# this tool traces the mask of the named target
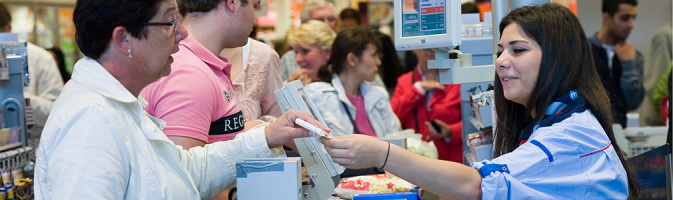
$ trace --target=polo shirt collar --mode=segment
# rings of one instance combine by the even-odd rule
[[[231,65],[226,58],[221,57],[217,55],[215,55],[211,52],[204,46],[200,43],[194,39],[188,36],[178,44],[188,49],[195,55],[205,63],[212,67],[224,72],[228,75],[230,75]]]

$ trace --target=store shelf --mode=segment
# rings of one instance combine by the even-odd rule
[[[1,152],[11,149],[18,147],[19,147],[23,144],[20,142],[16,142],[18,143],[14,143],[6,145],[0,146],[0,152]],[[2,159],[1,157],[0,155],[0,159]]]

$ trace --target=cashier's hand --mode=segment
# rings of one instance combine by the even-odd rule
[[[437,124],[438,124],[441,130],[436,130],[430,121],[426,121],[425,124],[427,126],[429,135],[433,137],[433,139],[440,139],[451,136],[451,131],[449,125],[442,121],[438,119],[435,119],[431,121],[433,121]]]
[[[287,81],[288,83],[293,81],[296,80],[300,80],[304,86],[305,85],[306,85],[312,81],[308,74],[308,72],[306,69],[300,68],[296,70],[288,77]]]
[[[265,132],[267,143],[270,148],[275,148],[280,146],[291,141],[295,138],[308,137],[312,135],[308,130],[299,126],[295,125],[295,119],[299,118],[315,126],[320,128],[329,133],[330,131],[327,127],[321,124],[313,118],[310,114],[292,109],[282,115],[276,120],[268,126],[265,127]]]
[[[370,136],[359,134],[350,134],[352,135],[347,135],[329,138],[321,138],[321,142],[324,144],[328,154],[332,157],[333,161],[347,168],[354,169],[358,169],[374,167],[380,167],[383,165],[387,152],[388,144],[376,138]]]

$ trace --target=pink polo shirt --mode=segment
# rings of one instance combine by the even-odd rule
[[[231,64],[227,63],[226,59],[215,55],[194,39],[188,37],[180,42],[178,52],[172,55],[174,61],[171,66],[171,74],[145,87],[141,94],[149,103],[145,109],[148,114],[168,122],[163,131],[167,136],[179,136],[197,139],[209,143],[230,140],[244,130],[244,121],[241,109],[238,103],[238,98],[230,79]]]

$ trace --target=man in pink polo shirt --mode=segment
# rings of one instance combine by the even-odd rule
[[[168,122],[163,131],[171,140],[187,149],[197,146],[203,146],[208,143],[233,139],[238,134],[251,127],[246,127],[235,90],[230,79],[231,64],[224,58],[217,56],[225,48],[231,48],[243,46],[247,43],[247,38],[255,23],[254,15],[255,9],[260,7],[260,0],[230,0],[226,1],[178,0],[179,9],[184,18],[182,23],[190,35],[180,43],[178,52],[172,55],[174,60],[171,74],[148,86],[140,93],[150,104],[144,109],[151,115]]]

